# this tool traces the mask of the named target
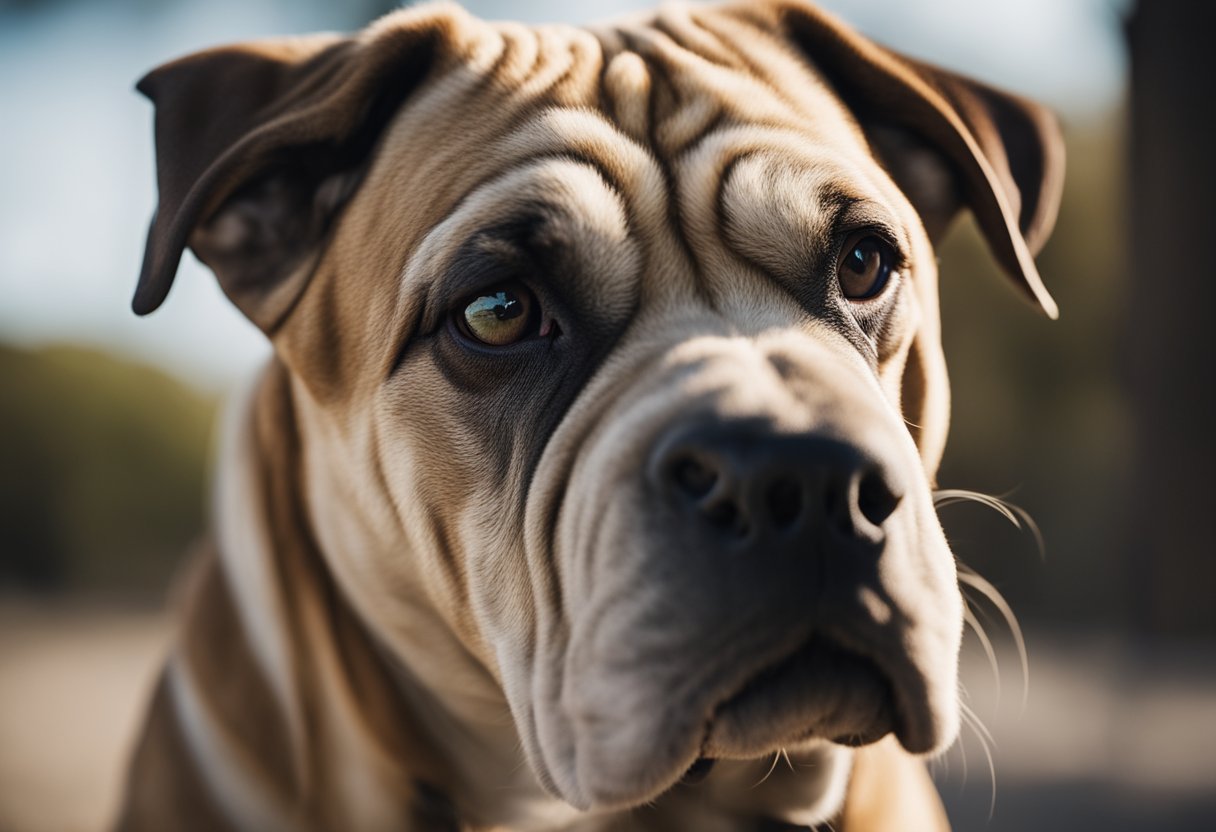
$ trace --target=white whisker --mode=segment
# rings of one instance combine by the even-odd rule
[[[958,578],[961,585],[974,590],[989,601],[1000,614],[1014,641],[1022,673],[1022,686],[1021,707],[1024,713],[1027,706],[1029,693],[1029,662],[1023,634],[1012,608],[993,584],[963,563],[958,563]],[[1040,529],[1028,512],[1000,497],[965,489],[941,489],[933,492],[934,507],[940,508],[962,502],[973,502],[998,512],[1018,528],[1029,530],[1036,542],[1040,557],[1045,557],[1045,546]],[[994,658],[995,652],[979,617],[984,608],[974,603],[963,593],[966,604],[965,621],[975,630],[997,678],[997,690],[998,704],[1001,688],[998,669]]]
[[[959,564],[958,575],[960,583],[975,590],[985,597],[1000,613],[1008,628],[1015,644],[1022,672],[1022,687],[1021,708],[1024,713],[1027,706],[1030,687],[1028,654],[1023,633],[1014,612],[1006,600],[996,587],[973,570],[963,564]]]
[[[969,765],[965,739],[960,735],[957,745],[960,753],[962,773],[960,788],[965,787],[969,777]],[[966,723],[966,710],[962,711],[964,725]],[[960,709],[965,707],[960,700]]]
[[[994,759],[992,753],[992,747],[996,745],[990,732],[975,712],[967,705],[961,703],[962,715],[964,723],[973,730],[980,744],[986,759],[990,775],[991,789],[990,808],[988,817],[989,823],[993,819],[995,811],[996,793],[996,779]]]
[[[996,692],[996,704],[999,708],[1001,688],[1001,679],[999,665],[994,647],[982,624],[976,616],[969,600],[964,604],[964,620],[976,635],[985,653],[993,674]]]
[[[778,752],[773,754],[773,760],[768,770],[762,778],[750,787],[754,789],[764,783],[774,772],[780,759],[780,753]]]
[[[1000,497],[966,489],[940,489],[934,491],[932,496],[935,507],[940,508],[964,502],[971,502],[984,506],[1001,514],[1016,528],[1028,530],[1035,541],[1040,558],[1045,560],[1046,554],[1045,542],[1040,527],[1030,514],[1023,508]]]

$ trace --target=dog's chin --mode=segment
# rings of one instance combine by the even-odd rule
[[[613,748],[583,749],[582,762],[612,760],[608,766],[580,766],[583,808],[624,809],[650,802],[678,783],[696,781],[719,759],[752,759],[826,743],[854,747],[875,743],[892,732],[908,751],[927,754],[952,742],[951,720],[938,714],[915,692],[901,691],[894,676],[873,661],[821,636],[813,636],[790,655],[752,675],[742,686],[720,694],[698,715],[670,714],[666,719],[650,722],[647,735],[614,736]],[[631,767],[621,765],[624,757],[632,760]],[[622,739],[634,747],[625,749]],[[635,747],[640,740],[647,748]]]
[[[751,758],[816,739],[852,746],[872,743],[897,729],[895,699],[890,682],[871,661],[835,646],[821,637],[813,637],[791,656],[760,673],[715,709],[707,730],[702,755],[712,758]]]

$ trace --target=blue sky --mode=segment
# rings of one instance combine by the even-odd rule
[[[0,6],[0,321],[0,340],[24,344],[69,341],[91,344],[162,366],[199,385],[219,389],[258,363],[267,352],[261,336],[228,305],[208,272],[187,256],[172,294],[161,311],[137,320],[127,306],[138,270],[146,225],[155,203],[150,105],[132,91],[133,81],[157,63],[203,46],[265,35],[357,27],[366,17],[358,3],[288,0],[62,0],[27,6]],[[1049,102],[1071,123],[1081,123],[1109,109],[1121,95],[1125,69],[1118,27],[1127,0],[820,0],[868,34],[899,49]],[[465,1],[466,8],[489,18],[584,21],[654,4],[627,0]]]

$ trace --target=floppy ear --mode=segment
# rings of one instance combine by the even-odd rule
[[[1051,319],[1059,310],[1041,280],[1032,258],[1045,244],[1055,222],[1063,184],[1064,147],[1058,124],[1050,112],[1034,103],[896,53],[875,44],[827,14],[805,3],[781,3],[778,12],[785,32],[834,87],[861,122],[895,178],[924,217],[930,234],[942,232],[960,201],[970,207],[996,260],[1015,282]],[[954,175],[944,180],[934,169]]]
[[[407,95],[424,79],[433,64],[439,38],[456,22],[451,7],[393,14],[355,38],[329,35],[259,41],[200,52],[156,68],[139,82],[136,88],[154,102],[159,203],[149,231],[141,274],[132,305],[138,315],[158,308],[169,292],[186,244],[214,271],[225,293],[257,326],[270,333],[289,311],[310,277],[333,221],[358,184],[380,133]]]

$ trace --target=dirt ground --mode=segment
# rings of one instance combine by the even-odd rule
[[[105,828],[116,810],[125,760],[149,692],[170,638],[171,626],[166,614],[100,607],[8,601],[0,603],[0,829],[4,832],[96,832]]]
[[[1023,711],[1017,661],[1010,655],[1001,655],[1003,679],[1000,698],[987,662],[977,650],[965,651],[963,679],[969,702],[993,736],[995,785],[975,730],[966,730],[962,742],[932,767],[957,830],[1073,830],[1091,825],[1112,832],[1149,829],[1160,832],[1216,829],[1216,662],[1210,647],[1178,645],[1136,649],[1110,638],[1063,638],[1039,631],[1030,638],[1032,675],[1029,701]],[[171,635],[171,622],[166,614],[93,605],[39,604],[0,600],[0,832],[101,832],[116,809],[124,763],[152,682]]]

